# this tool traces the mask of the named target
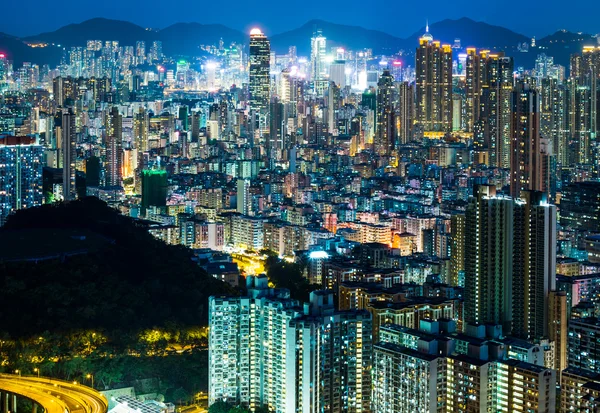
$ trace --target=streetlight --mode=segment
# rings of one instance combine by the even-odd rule
[[[36,367],[36,368],[33,369],[33,371],[37,373],[38,379],[40,376],[40,369]]]
[[[93,374],[89,374],[89,372],[86,376],[87,379],[91,379],[91,382],[92,386],[90,387],[94,388],[94,378]]]
[[[17,369],[16,371],[15,369],[15,374],[18,374],[20,378],[21,376],[21,371]]]

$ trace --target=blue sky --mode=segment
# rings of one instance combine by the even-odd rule
[[[296,28],[311,19],[318,18],[337,23],[359,25],[368,28],[382,30],[400,37],[406,37],[421,28],[427,18],[432,22],[448,18],[466,17],[506,27],[526,35],[542,37],[559,29],[600,33],[600,2],[596,0],[571,0],[567,2],[552,0],[456,0],[452,1],[432,0],[424,1],[380,0],[335,0],[313,1],[249,0],[203,0],[171,1],[147,0],[63,0],[56,2],[45,0],[28,0],[27,7],[15,0],[3,2],[2,9],[4,18],[0,26],[0,32],[22,36],[54,30],[66,24],[75,23],[94,17],[102,17],[126,20],[147,27],[165,27],[175,22],[194,21],[201,23],[219,23],[244,31],[258,23],[269,35]]]

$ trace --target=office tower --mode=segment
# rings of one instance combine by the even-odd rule
[[[335,83],[340,89],[344,89],[346,86],[346,65],[345,60],[335,60],[330,64],[329,73],[329,80]]]
[[[538,343],[543,338],[547,338],[552,320],[550,312],[550,292],[556,290],[556,206],[547,204],[547,194],[537,191],[522,191],[514,206],[513,231],[513,275],[512,280],[513,296],[513,312],[512,335]]]
[[[41,205],[43,200],[42,183],[42,176],[44,149],[41,145],[38,145],[34,137],[24,136],[0,136],[0,163],[2,171],[2,179],[0,179],[0,227],[4,224],[9,214],[17,210]]]
[[[526,84],[520,83],[512,93],[512,112],[510,170],[510,193],[513,198],[519,197],[520,192],[524,190],[532,190],[548,192],[549,188],[548,178],[549,174],[547,140],[542,141],[540,134],[539,101],[538,92]]]
[[[416,120],[425,132],[447,133],[452,131],[452,50],[450,45],[441,45],[439,41],[434,41],[428,30],[419,40],[419,46],[416,51]]]
[[[566,185],[562,189],[562,193],[560,205],[560,220],[561,226],[579,231],[600,232],[600,182],[588,181],[586,182],[578,182]]]
[[[143,170],[141,174],[141,193],[142,197],[141,202],[141,206],[142,214],[144,214],[147,209],[152,206],[159,207],[166,207],[167,189],[167,174],[165,170],[152,169],[154,170]]]
[[[326,37],[323,36],[322,31],[319,29],[313,33],[313,37],[311,39],[311,80],[314,86],[314,89],[318,96],[322,96],[327,86],[326,54]]]
[[[250,186],[250,181],[246,179],[237,179],[237,212],[245,215],[249,215],[251,211],[251,195],[249,190]]]
[[[249,64],[249,105],[251,111],[265,112],[268,110],[270,99],[270,43],[266,36],[258,29],[253,29],[250,33]]]
[[[122,182],[122,160],[123,156],[122,143],[122,117],[119,113],[118,108],[114,105],[109,115],[107,115],[106,130],[106,152],[105,167],[106,173],[105,180],[106,186],[121,186]]]
[[[287,290],[269,289],[267,277],[247,277],[248,293],[242,297],[210,297],[209,302],[209,404],[222,400],[254,410],[264,404],[270,411],[311,413],[324,412],[370,412],[371,322],[367,311],[333,311],[333,292],[317,291],[311,293],[310,303],[304,304],[304,311],[297,301],[290,299]]]
[[[136,41],[135,57],[136,62],[135,64],[139,65],[144,64],[144,63],[146,59],[146,49],[145,42],[143,41]]]
[[[76,116],[71,108],[62,111],[61,121],[61,145],[62,159],[63,179],[62,190],[63,199],[67,201],[77,199],[76,184],[76,159],[77,155],[76,148]]]
[[[513,199],[497,196],[495,186],[475,186],[473,196],[469,200],[465,216],[465,322],[502,324],[503,331],[511,331],[512,311],[513,223]]]
[[[376,128],[374,142],[374,149],[375,153],[381,156],[389,156],[396,145],[395,139],[396,135],[395,128],[395,110],[394,106],[395,94],[394,80],[388,69],[384,71],[378,82],[377,97],[377,103]]]
[[[398,106],[396,122],[398,126],[397,130],[398,140],[400,144],[406,144],[411,140],[412,136],[411,136],[414,120],[414,86],[408,82],[397,82],[398,98]]]
[[[489,155],[489,165],[497,167],[510,168],[511,120],[511,100],[513,88],[513,59],[496,54],[487,54],[487,52],[481,52],[482,75],[480,77],[482,91],[480,99],[480,130],[483,135],[483,146]]]
[[[456,286],[464,286],[465,246],[465,215],[460,213],[456,213],[451,216],[450,232],[451,230],[450,243],[450,257],[451,263],[449,284]]]

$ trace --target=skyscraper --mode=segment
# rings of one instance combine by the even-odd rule
[[[488,323],[501,324],[506,332],[511,331],[512,311],[513,221],[513,199],[497,196],[495,187],[482,185],[474,187],[474,194],[469,200],[465,216],[465,322],[470,323]]]
[[[313,413],[370,412],[371,316],[367,311],[334,311],[333,293],[329,291],[316,291],[311,293],[310,302],[301,307],[297,301],[289,298],[289,291],[269,289],[267,277],[247,277],[248,294],[241,297],[210,297],[209,302],[209,404],[222,400],[247,407],[252,411],[265,404],[270,411]]]
[[[512,117],[511,136],[510,177],[510,192],[512,197],[517,198],[522,190],[534,190],[548,192],[548,158],[547,143],[543,144],[540,134],[539,99],[538,92],[526,84],[520,83],[512,93]]]
[[[61,120],[62,118],[61,129],[61,146],[62,158],[63,180],[62,191],[64,200],[73,200],[77,198],[76,185],[76,159],[77,155],[76,148],[76,116],[71,108],[63,109]]]
[[[41,205],[43,197],[42,188],[42,175],[44,150],[42,146],[37,144],[35,138],[28,136],[1,136],[0,141],[0,164],[2,169],[0,183],[0,226],[4,224],[8,215],[17,210]]]
[[[246,179],[237,179],[237,212],[248,216],[251,210],[251,198],[249,190],[250,186],[250,181]]]
[[[503,168],[510,168],[511,119],[511,99],[513,88],[513,59],[496,54],[488,54],[482,51],[480,64],[485,66],[480,77],[481,87],[479,126],[482,137],[482,149],[488,152],[490,165]]]
[[[452,50],[450,45],[443,45],[438,41],[434,41],[428,30],[419,40],[419,46],[416,52],[416,119],[426,133],[431,132],[443,133],[452,131]]]
[[[414,122],[414,85],[408,83],[407,81],[397,83],[398,95],[398,106],[396,124],[398,125],[397,132],[399,143],[404,144],[408,143],[412,137],[411,135]]]
[[[251,30],[250,35],[249,62],[249,105],[251,111],[267,112],[270,100],[270,42],[260,29],[255,28]]]
[[[378,82],[377,97],[377,104],[376,127],[374,142],[374,149],[375,153],[381,156],[389,156],[395,145],[396,132],[395,131],[395,110],[394,106],[395,90],[393,77],[388,70],[384,71]]]
[[[270,104],[269,117],[269,132],[266,138],[265,147],[267,156],[274,159],[281,159],[284,139],[286,134],[286,120],[284,116],[284,104],[274,97]]]
[[[522,191],[519,200],[515,202],[513,224],[513,268],[512,287],[513,311],[512,334],[518,337],[536,342],[549,336],[549,328],[552,321],[550,310],[550,292],[556,290],[556,206],[547,203],[547,194],[537,191]]]
[[[110,113],[107,117],[106,127],[106,159],[105,163],[106,174],[105,178],[106,186],[120,186],[122,183],[122,158],[123,154],[122,147],[122,117],[119,113],[118,108],[114,105]]]
[[[143,170],[141,176],[141,195],[142,193],[141,208],[143,214],[150,206],[162,207],[166,206],[167,188],[167,174],[165,170],[153,169],[155,170]]]
[[[326,66],[326,37],[323,36],[322,31],[319,29],[313,33],[313,37],[311,39],[311,79],[313,83],[315,92],[320,96],[322,96],[327,87],[327,76],[328,74]]]

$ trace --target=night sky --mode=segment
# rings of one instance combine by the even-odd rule
[[[422,0],[344,0],[311,1],[251,0],[208,1],[204,0],[172,1],[146,0],[63,0],[59,1],[29,0],[25,9],[19,1],[7,1],[2,4],[3,20],[0,26],[0,32],[21,36],[54,30],[66,24],[77,23],[93,17],[104,17],[130,21],[145,27],[163,28],[177,22],[220,23],[246,32],[252,25],[258,24],[270,35],[295,28],[314,18],[345,24],[359,25],[368,28],[382,30],[400,37],[405,37],[420,29],[427,18],[432,22],[448,18],[466,17],[506,27],[529,36],[535,35],[541,37],[562,28],[574,31],[583,31],[591,34],[600,32],[598,16],[600,5],[597,0],[571,0],[567,2],[556,0],[457,0],[451,1],[431,0],[426,3]]]

